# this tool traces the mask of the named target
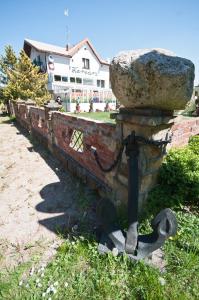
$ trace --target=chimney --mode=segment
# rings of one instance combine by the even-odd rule
[[[70,47],[71,49],[70,45],[71,44],[66,44],[66,51],[69,51]]]

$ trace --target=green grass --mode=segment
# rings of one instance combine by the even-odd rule
[[[97,244],[94,236],[88,236],[86,222],[88,221],[86,217],[78,222],[81,228],[78,228],[79,233],[74,233],[68,237],[58,250],[57,254],[45,268],[36,267],[34,274],[30,277],[29,272],[31,267],[36,264],[34,260],[28,264],[23,264],[10,271],[0,270],[0,300],[49,299],[68,300],[111,299],[118,300],[122,299],[137,300],[191,300],[198,299],[199,291],[199,219],[197,210],[189,207],[185,207],[181,204],[175,208],[178,222],[178,231],[177,235],[166,242],[163,249],[165,254],[166,266],[164,273],[142,262],[132,262],[125,256],[115,257],[111,254],[104,256],[99,255],[97,251]],[[80,210],[86,211],[90,205],[89,197],[85,195],[83,189],[80,187],[78,206]],[[141,232],[149,232],[149,220],[145,220],[140,226]],[[150,201],[150,204],[154,211],[155,207]],[[198,146],[194,148],[194,151],[198,151]],[[160,190],[157,196],[160,199]],[[99,113],[94,113],[95,117]],[[198,203],[194,203],[196,208]],[[0,259],[3,254],[1,252]]]
[[[71,114],[77,117],[83,117],[96,120],[105,122],[115,124],[115,120],[114,119],[110,119],[110,112],[94,112],[90,113],[86,112],[84,113],[80,113],[76,114],[76,113]]]
[[[125,256],[115,258],[112,254],[104,256],[98,254],[96,241],[91,237],[80,236],[67,239],[58,250],[56,257],[43,269],[37,269],[32,276],[28,275],[29,265],[19,266],[9,274],[1,273],[0,278],[0,299],[10,300],[27,299],[79,299],[83,300],[94,299],[147,299],[151,300],[166,299],[174,299],[178,300],[189,299],[198,299],[199,289],[199,219],[197,215],[193,213],[179,211],[177,215],[179,226],[178,234],[174,238],[167,241],[164,248],[167,264],[165,273],[161,273],[156,269],[147,265],[143,262],[134,263],[128,260]],[[27,275],[20,286],[19,284],[23,277],[25,270]],[[51,286],[52,292],[48,291]]]
[[[0,124],[9,124],[15,121],[16,119],[16,117],[14,116],[3,115],[2,117],[0,114]]]

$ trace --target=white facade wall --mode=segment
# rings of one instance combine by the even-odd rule
[[[54,59],[54,68],[55,66],[53,73],[51,70],[51,74],[58,75],[68,76],[68,83],[60,82],[53,83],[57,85],[72,86],[75,88],[79,89],[80,87],[85,88],[96,88],[98,79],[105,81],[105,87],[103,88],[109,89],[109,65],[101,65],[99,61],[92,51],[89,46],[85,45],[71,58],[68,58],[52,54],[52,56]],[[93,80],[93,85],[89,85],[74,83],[70,83],[70,77],[76,77],[84,79],[84,78]],[[82,58],[89,59],[90,69],[83,69],[83,65]]]
[[[72,57],[68,57],[52,53],[47,53],[38,51],[32,47],[30,57],[32,61],[37,60],[39,56],[42,63],[47,73],[49,78],[48,83],[48,88],[55,96],[60,94],[63,101],[73,104],[77,101],[82,102],[87,102],[88,104],[84,105],[86,112],[89,108],[89,103],[94,96],[94,101],[100,102],[104,102],[111,93],[109,75],[109,65],[102,64],[96,56],[93,51],[86,42]],[[83,68],[83,58],[88,59],[89,61],[89,69]],[[71,78],[81,78],[82,82],[83,83],[71,82]],[[101,87],[97,86],[97,80],[104,80],[104,87],[100,86]],[[95,106],[101,106],[98,108],[103,110],[104,104],[101,103],[97,104],[97,102]],[[61,76],[61,81],[56,81],[54,76]],[[89,84],[85,84],[84,79],[90,80]],[[63,80],[67,76],[67,82]],[[53,59],[53,69],[51,63]],[[65,103],[65,106],[68,107],[70,106]],[[71,105],[71,109],[72,107],[75,105]],[[111,98],[115,99],[114,96]]]
[[[67,76],[67,75],[69,71],[69,69],[70,59],[66,57],[58,55],[52,54],[52,56],[54,59],[54,66],[55,68],[53,73],[57,75],[60,75]]]

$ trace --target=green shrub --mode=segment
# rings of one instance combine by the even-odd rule
[[[64,108],[65,107],[60,107],[59,110],[59,112],[66,112]]]
[[[184,111],[183,110],[182,115],[187,116],[193,116],[193,114],[196,110],[196,108],[195,99],[191,99],[187,104]]]
[[[190,201],[198,199],[199,195],[199,156],[192,151],[189,147],[184,147],[186,148],[171,150],[167,156],[160,170],[160,174],[159,179],[161,184],[167,187],[172,194],[182,195],[185,201]]]
[[[190,138],[189,143],[189,148],[197,155],[199,155],[199,135],[195,136],[194,136]]]
[[[184,205],[192,205],[197,206],[199,198],[199,135],[191,138],[188,146],[178,149],[174,149],[170,150],[163,162],[159,174],[158,184],[149,194],[147,205],[145,212],[149,215],[157,213],[160,209],[168,207],[175,208],[180,208]]]

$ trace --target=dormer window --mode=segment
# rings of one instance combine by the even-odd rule
[[[82,59],[83,67],[82,65],[83,69],[90,69],[90,63],[89,59],[83,58]]]

